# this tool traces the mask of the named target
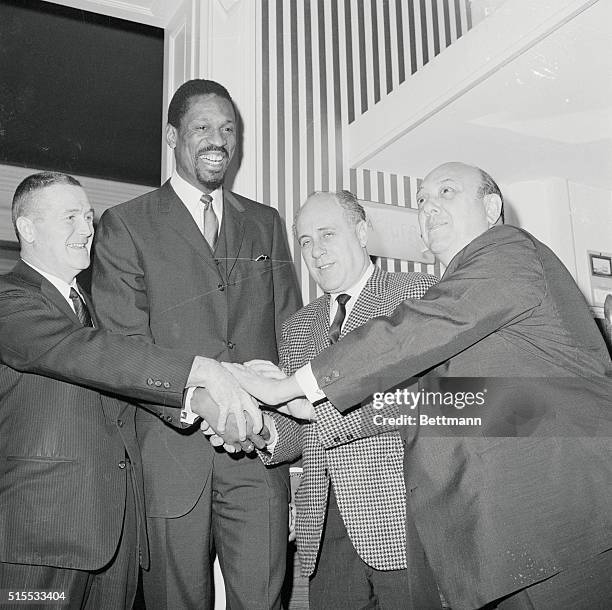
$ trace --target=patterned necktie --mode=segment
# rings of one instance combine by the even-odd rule
[[[212,202],[213,201],[211,196],[207,194],[203,194],[200,199],[203,205],[203,235],[212,250],[214,251],[216,244],[218,233],[218,219],[213,209]]]
[[[82,325],[86,327],[93,327],[92,320],[87,306],[78,293],[75,289],[71,287],[70,292],[70,298],[73,304],[74,309],[77,316]]]
[[[342,293],[337,296],[336,300],[338,304],[338,308],[329,330],[329,337],[330,343],[334,344],[338,341],[341,331],[342,325],[346,316],[346,304],[351,297],[347,294]]]

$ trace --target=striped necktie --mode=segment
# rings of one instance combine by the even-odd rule
[[[71,287],[69,296],[73,304],[74,309],[77,317],[83,326],[88,327],[93,327],[93,322],[86,304],[75,289]]]

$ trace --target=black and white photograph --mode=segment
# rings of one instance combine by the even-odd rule
[[[603,0],[0,0],[0,610],[57,608],[72,610],[597,610],[612,608],[612,1]]]

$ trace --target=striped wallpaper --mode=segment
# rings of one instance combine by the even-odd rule
[[[257,24],[260,40],[258,61],[261,108],[258,127],[259,141],[258,193],[260,200],[275,206],[286,220],[293,252],[297,253],[291,232],[292,220],[298,207],[312,191],[348,188],[360,198],[392,205],[413,206],[417,178],[348,167],[345,159],[346,127],[471,28],[468,0],[262,0],[258,4]],[[296,261],[305,303],[320,294],[302,261]],[[401,261],[383,259],[380,266],[390,271],[421,270],[439,274],[439,268]]]

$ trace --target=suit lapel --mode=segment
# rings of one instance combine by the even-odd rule
[[[64,313],[79,325],[81,325],[80,321],[73,310],[65,299],[57,289],[49,282],[44,277],[41,286],[41,292],[59,308]]]
[[[169,226],[180,235],[181,240],[189,244],[212,268],[216,270],[216,264],[211,250],[190,213],[167,181],[159,190],[159,196],[158,207],[161,217],[166,219]]]
[[[330,325],[329,321],[330,309],[330,298],[329,294],[325,294],[324,297],[318,300],[319,306],[312,327],[314,351],[313,356],[319,354],[330,345],[329,338],[329,329]]]
[[[12,273],[20,278],[24,281],[38,288],[57,308],[74,321],[79,324],[81,324],[73,310],[66,300],[53,284],[28,265],[20,260],[13,269]]]
[[[31,285],[39,289],[44,296],[56,306],[60,311],[66,315],[78,325],[81,326],[81,323],[70,305],[53,284],[29,266],[22,261],[19,261],[13,270],[12,273]],[[104,394],[100,394],[100,403],[104,412],[106,417],[112,420],[120,410],[122,412],[130,405],[121,403],[116,400],[108,399]],[[99,328],[94,309],[89,295],[79,286],[79,289],[88,307],[95,325]]]
[[[344,337],[348,333],[361,326],[371,318],[376,317],[378,309],[382,306],[386,287],[386,274],[376,266],[371,276],[361,292],[346,322],[343,326],[340,338]]]
[[[244,208],[231,191],[224,189],[224,201],[223,218],[221,226],[220,234],[215,253],[223,262],[226,272],[226,277],[229,278],[240,255],[245,233],[245,229],[243,217]]]

